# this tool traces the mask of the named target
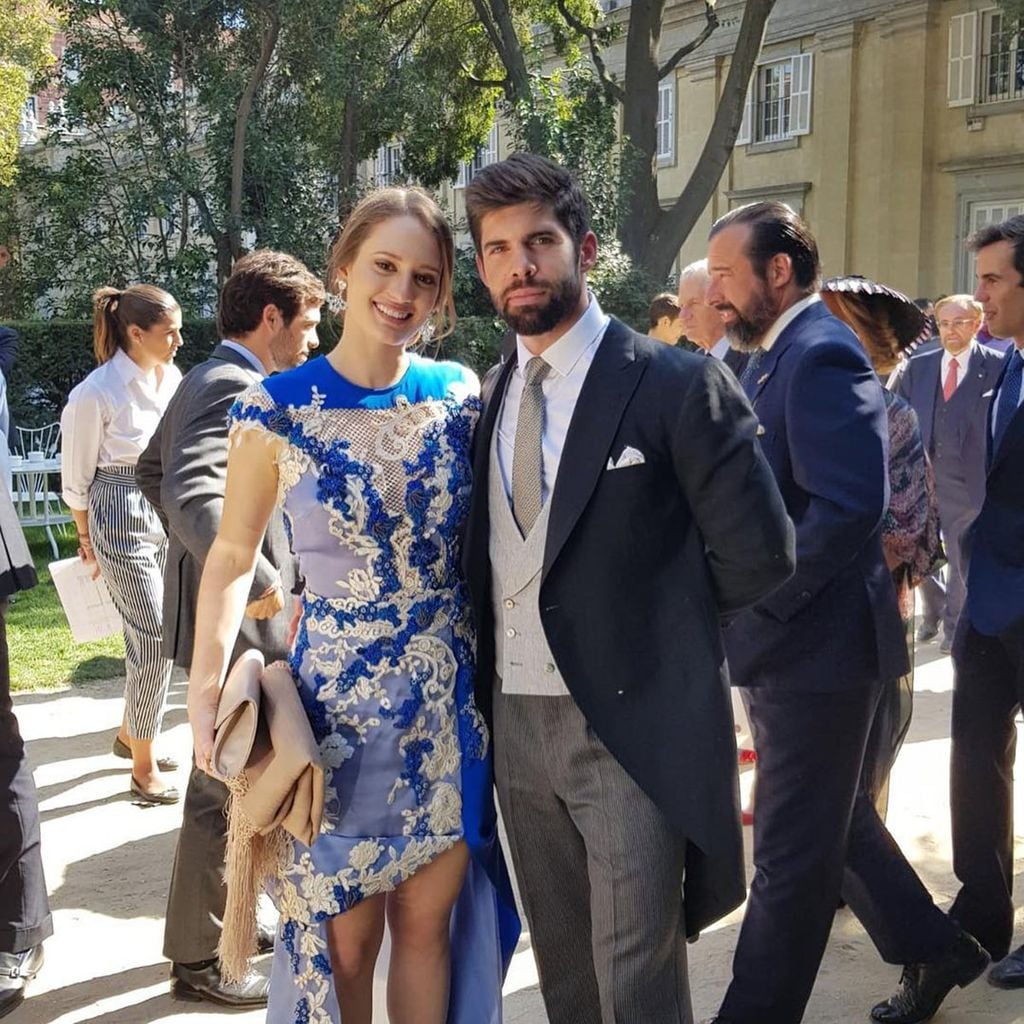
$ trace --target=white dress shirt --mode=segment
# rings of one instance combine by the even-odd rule
[[[259,358],[249,349],[245,346],[231,339],[221,339],[221,344],[243,356],[251,366],[265,378],[269,375]]]
[[[88,492],[98,467],[134,466],[154,433],[182,377],[181,370],[166,363],[159,370],[144,371],[120,347],[111,359],[94,370],[72,390],[61,416],[63,499],[71,509],[83,511],[88,509]]]
[[[591,295],[587,310],[575,324],[543,353],[542,357],[552,368],[541,384],[544,402],[544,421],[542,445],[542,503],[546,503],[553,490],[568,429],[585,378],[609,323],[609,317],[603,313],[595,297]],[[517,362],[509,381],[498,423],[498,459],[506,495],[511,499],[511,481],[515,437],[526,363],[533,357],[521,337],[517,337]]]
[[[944,392],[946,379],[952,361],[955,357],[957,364],[956,380],[954,386],[954,392],[965,377],[968,362],[977,347],[977,342],[972,340],[968,347],[956,356],[952,356],[949,352],[944,350],[941,360],[940,381],[940,391]]]
[[[779,316],[766,333],[759,347],[763,352],[768,352],[781,334],[790,323],[805,310],[818,302],[822,301],[819,294],[815,293],[799,301],[785,311]]]
[[[720,361],[724,360],[726,355],[730,349],[730,344],[727,337],[723,337],[707,352],[710,356]]]

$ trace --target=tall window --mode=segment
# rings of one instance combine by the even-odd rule
[[[497,125],[492,125],[486,140],[477,150],[471,161],[464,161],[460,164],[458,177],[455,182],[455,188],[463,188],[471,181],[482,168],[498,161],[499,155]]]
[[[995,7],[982,12],[972,11],[950,17],[949,25],[947,93],[948,105],[952,107],[1024,99],[1024,40],[1012,20]]]
[[[23,144],[31,144],[38,141],[38,122],[36,97],[30,95],[23,106],[18,128],[19,141]]]
[[[1024,214],[1024,193],[1002,200],[971,203],[969,207],[969,233],[973,233],[986,226],[999,223],[1012,217]],[[976,286],[975,275],[976,263],[975,254],[970,253],[964,267],[964,278],[961,285],[965,292],[973,292]]]
[[[1020,34],[1003,12],[994,10],[983,13],[983,23],[981,64],[981,84],[982,102],[996,102],[1024,97],[1024,49],[1021,45]]]
[[[756,68],[749,88],[740,132],[736,144],[777,142],[810,133],[811,120],[813,56],[808,52],[780,60],[764,63]]]
[[[676,119],[675,113],[676,103],[676,84],[674,76],[659,84],[657,122],[656,120],[657,142],[656,156],[659,165],[671,164],[675,159]]]
[[[375,179],[377,187],[385,187],[396,183],[401,179],[402,171],[402,144],[398,142],[389,142],[379,148],[375,162]]]

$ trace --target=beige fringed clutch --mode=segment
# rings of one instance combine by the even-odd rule
[[[324,775],[315,738],[288,665],[280,660],[266,667],[259,651],[249,650],[236,661],[222,689],[216,718],[212,768],[230,789],[226,862],[227,901],[219,950],[222,974],[229,981],[243,978],[256,951],[258,897],[268,879],[274,876],[288,848],[288,835],[310,846],[320,831],[324,802]]]

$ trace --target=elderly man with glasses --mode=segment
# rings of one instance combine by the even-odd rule
[[[942,347],[915,355],[904,366],[895,386],[898,393],[910,402],[919,418],[924,443],[934,467],[941,525],[948,562],[945,589],[933,577],[921,585],[926,609],[916,637],[920,642],[932,639],[942,625],[941,651],[948,654],[965,597],[966,568],[961,559],[961,537],[981,509],[985,492],[986,425],[989,405],[1002,366],[1003,354],[978,343],[977,336],[983,320],[982,306],[970,295],[951,295],[935,303],[935,315]]]

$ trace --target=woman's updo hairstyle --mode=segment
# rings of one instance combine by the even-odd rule
[[[389,187],[369,193],[355,206],[331,251],[327,272],[328,305],[332,297],[340,296],[340,270],[352,263],[369,234],[379,224],[396,217],[413,216],[436,238],[441,261],[437,303],[434,312],[427,322],[433,325],[433,339],[440,339],[451,333],[456,321],[453,291],[454,241],[451,228],[441,209],[429,194],[417,187]]]

